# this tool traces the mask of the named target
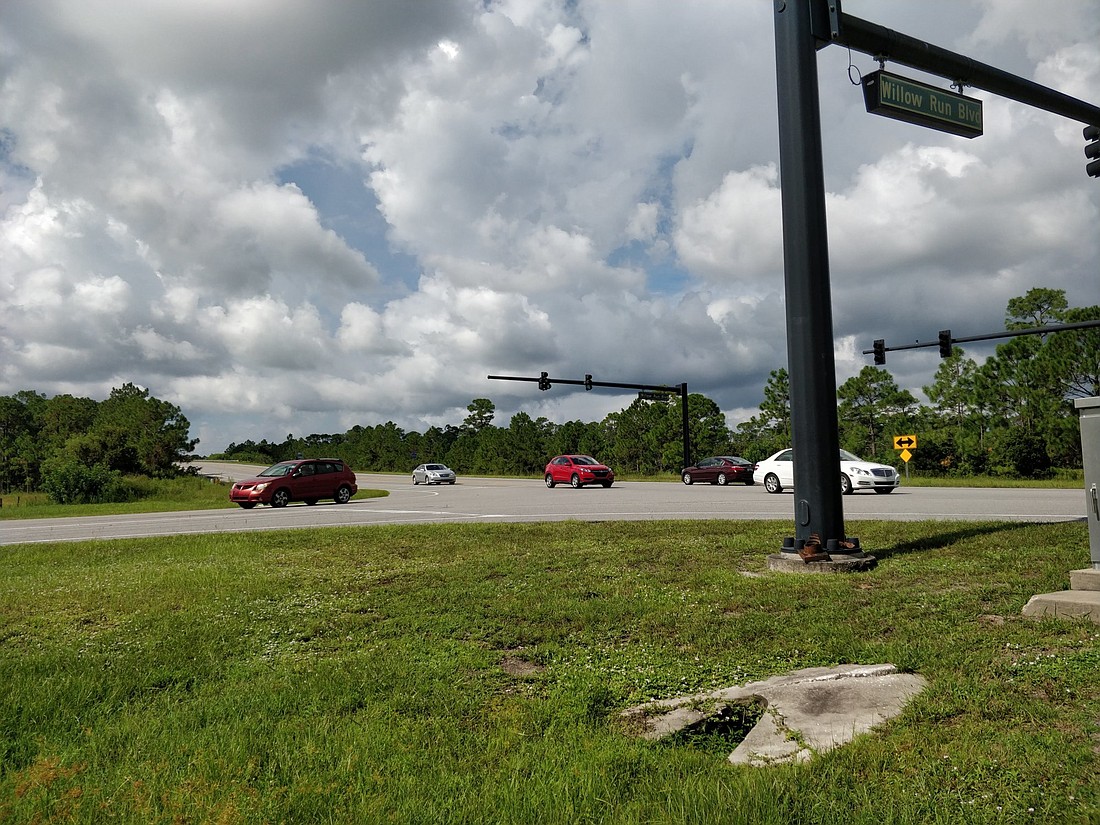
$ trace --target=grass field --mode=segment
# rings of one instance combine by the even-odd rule
[[[766,558],[790,528],[786,523],[717,521],[377,527],[2,547],[4,582],[0,597],[0,822],[821,823],[1100,822],[1100,627],[1090,623],[1024,620],[1019,611],[1031,595],[1067,587],[1068,571],[1088,565],[1088,537],[1084,524],[1025,525],[858,522],[847,525],[881,561],[874,571],[841,577],[767,573]],[[641,701],[743,683],[800,667],[887,661],[927,677],[930,687],[884,728],[803,765],[766,768],[733,767],[724,758],[732,743],[646,743],[625,735],[617,712]]]
[[[201,477],[189,476],[173,479],[152,479],[136,476],[128,476],[125,481],[135,495],[132,501],[97,504],[56,504],[51,502],[47,494],[39,492],[11,492],[0,496],[0,519],[51,518],[78,516],[112,515],[155,512],[172,512],[202,509],[237,508],[236,504],[229,501],[230,484]],[[360,490],[354,498],[358,499],[387,496],[387,492],[378,490]]]

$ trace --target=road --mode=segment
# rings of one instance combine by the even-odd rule
[[[649,482],[617,482],[612,488],[591,487],[575,490],[565,485],[548,490],[540,480],[461,477],[456,485],[413,486],[409,475],[357,474],[359,487],[390,491],[387,497],[355,500],[343,506],[324,501],[313,507],[295,503],[285,508],[227,509],[129,515],[0,521],[0,544],[33,543],[166,535],[240,532],[355,525],[523,522],[575,520],[590,521],[672,519],[790,519],[793,525],[794,495],[789,492],[769,496],[761,487],[695,485]],[[938,488],[902,486],[889,495],[860,493],[844,497],[845,522],[869,519],[896,520],[1001,520],[1042,522],[1085,521],[1085,498],[1082,489]],[[199,471],[227,480],[251,476],[263,468],[203,461]]]

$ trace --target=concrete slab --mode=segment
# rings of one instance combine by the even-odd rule
[[[1093,623],[1100,624],[1100,590],[1068,590],[1052,593],[1038,594],[1032,597],[1024,607],[1022,612],[1025,617],[1035,618],[1050,617],[1091,620]]]
[[[728,757],[732,763],[760,766],[808,760],[815,754],[835,748],[900,713],[906,703],[927,685],[920,675],[900,673],[890,664],[873,665],[843,665],[831,668],[806,668],[761,681],[705,693],[648,703],[628,709],[622,713],[643,738],[658,739],[701,724],[734,703],[764,702],[766,710],[758,723]]]
[[[806,562],[796,553],[782,552],[770,554],[767,558],[768,569],[775,572],[826,574],[831,573],[845,573],[860,572],[872,569],[876,566],[877,560],[874,556],[861,551],[851,553],[830,553],[825,561]]]
[[[1100,591],[1100,569],[1096,568],[1087,568],[1070,572],[1070,590],[1093,591]]]

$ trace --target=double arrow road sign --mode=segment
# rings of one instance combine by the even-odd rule
[[[894,437],[893,442],[894,449],[902,450],[900,456],[907,464],[912,456],[910,449],[915,449],[917,445],[917,439],[915,435],[903,435]]]

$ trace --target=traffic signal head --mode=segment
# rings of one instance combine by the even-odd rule
[[[1091,125],[1084,128],[1083,133],[1086,140],[1090,142],[1085,146],[1084,151],[1086,157],[1092,161],[1086,165],[1086,171],[1089,176],[1094,177],[1100,177],[1100,126]]]
[[[951,356],[952,352],[952,339],[950,330],[941,330],[939,333],[939,352],[941,358],[947,358]]]
[[[886,363],[885,348],[883,339],[877,339],[873,341],[874,363],[876,365],[882,365]]]
[[[584,381],[584,387],[587,392],[592,389],[592,374],[585,374]]]
[[[542,371],[538,380],[538,388],[543,391],[550,390],[551,384],[548,378],[548,372]]]

